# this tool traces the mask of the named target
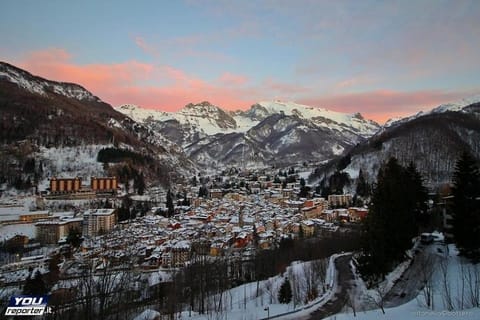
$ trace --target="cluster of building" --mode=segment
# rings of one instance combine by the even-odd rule
[[[261,175],[254,177],[236,175],[207,185],[209,191],[206,197],[199,197],[199,186],[176,186],[176,191],[184,196],[189,203],[176,206],[172,218],[165,217],[165,193],[148,190],[156,194],[135,198],[134,201],[150,201],[154,198],[159,205],[153,208],[147,215],[118,223],[117,209],[85,209],[74,212],[60,212],[38,211],[19,215],[19,221],[34,223],[36,241],[43,246],[65,244],[72,229],[84,238],[78,257],[79,261],[93,261],[98,269],[108,261],[110,265],[132,264],[140,269],[179,268],[201,257],[225,257],[243,259],[254,254],[255,250],[276,248],[283,237],[310,237],[335,232],[338,228],[339,223],[360,221],[366,217],[368,209],[352,207],[352,195],[329,195],[327,199],[315,195],[311,190],[304,199],[298,196],[301,186],[297,176],[296,182],[274,181],[269,177]],[[51,178],[50,183],[50,196],[56,197],[71,196],[78,197],[92,193],[96,196],[116,193],[119,186],[115,177],[92,178],[89,186],[83,186],[81,177],[73,178]]]
[[[84,256],[97,258],[99,266],[106,258],[123,264],[125,258],[133,259],[135,264],[144,269],[182,267],[201,256],[209,256],[242,257],[250,255],[257,249],[269,249],[277,246],[283,237],[309,237],[337,231],[336,221],[359,221],[366,216],[367,210],[363,208],[330,209],[329,201],[322,198],[295,200],[266,197],[257,194],[243,195],[236,193],[230,193],[220,198],[212,197],[207,199],[199,198],[192,199],[192,206],[177,206],[175,217],[167,218],[157,214],[160,208],[153,208],[148,215],[119,223],[108,233],[94,237],[89,237],[82,243]],[[340,201],[334,197],[330,201]]]

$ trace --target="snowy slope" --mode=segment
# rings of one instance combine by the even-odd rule
[[[345,307],[344,312],[327,318],[333,320],[353,319],[385,319],[398,320],[419,318],[432,319],[432,320],[457,318],[464,319],[480,319],[480,310],[478,307],[478,295],[480,291],[478,285],[478,278],[480,270],[480,266],[474,264],[463,258],[458,256],[458,252],[455,246],[451,244],[447,246],[442,245],[438,245],[440,250],[436,252],[438,256],[434,266],[432,266],[433,273],[429,283],[431,293],[432,305],[427,308],[426,299],[426,291],[421,291],[416,298],[402,305],[391,308],[385,308],[385,315],[378,308],[366,311],[362,310],[360,301],[357,301],[357,310],[355,318],[351,307]],[[357,280],[355,286],[359,288],[366,288],[361,280]],[[357,294],[365,294],[365,290],[359,290]]]
[[[295,115],[301,118],[311,120],[318,125],[322,125],[330,127],[336,126],[343,129],[347,128],[352,129],[357,133],[365,137],[373,135],[379,128],[378,124],[370,120],[365,120],[359,113],[349,114],[333,111],[322,108],[298,104],[293,102],[271,101],[265,101],[251,107],[252,109],[258,106],[263,107],[262,110],[267,112],[268,115],[282,113],[286,115]]]
[[[188,126],[205,135],[213,135],[219,133],[227,133],[236,132],[238,128],[235,120],[229,113],[216,106],[212,105],[207,102],[203,102],[199,104],[190,104],[177,112],[166,112],[141,108],[131,104],[119,106],[116,110],[123,113],[138,122],[148,122],[155,121],[159,122],[176,121],[183,126]],[[244,129],[247,126],[243,124]],[[248,126],[245,130],[249,130]]]

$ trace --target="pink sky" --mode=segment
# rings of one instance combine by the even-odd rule
[[[102,64],[79,64],[74,62],[70,53],[60,47],[31,52],[14,63],[34,74],[52,80],[77,83],[85,87],[103,100],[115,106],[128,103],[136,104],[142,107],[167,111],[175,111],[190,103],[196,103],[206,100],[227,110],[247,109],[257,101],[278,99],[291,100],[292,95],[296,97],[296,102],[348,113],[361,112],[365,117],[381,123],[393,117],[405,116],[413,114],[421,110],[426,110],[447,102],[465,97],[466,92],[445,92],[434,90],[413,91],[409,92],[384,89],[354,93],[340,91],[359,81],[357,79],[345,80],[335,85],[336,90],[329,94],[315,94],[309,88],[268,78],[258,84],[252,83],[247,76],[230,72],[226,70],[215,79],[208,81],[168,65],[157,65],[131,60],[120,63]],[[139,38],[140,46],[147,46]]]

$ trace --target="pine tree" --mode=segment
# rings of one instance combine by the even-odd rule
[[[416,221],[421,225],[425,226],[428,222],[428,214],[427,209],[428,193],[427,189],[423,184],[424,181],[413,162],[412,161],[406,169],[408,183],[405,187],[405,195],[406,201],[410,201],[410,204],[413,208]]]
[[[287,277],[282,284],[279,291],[278,298],[279,302],[283,304],[287,304],[291,302],[292,298],[292,291],[290,283]]]
[[[169,189],[167,193],[166,204],[166,205],[168,212],[168,216],[171,217],[174,213],[174,206],[172,196],[170,189]]]
[[[138,173],[140,174],[135,175],[134,180],[134,189],[137,190],[137,194],[139,195],[143,195],[145,191],[145,186],[146,188],[143,172]]]
[[[404,258],[405,251],[411,247],[411,240],[417,233],[416,212],[421,211],[426,200],[425,194],[417,192],[424,189],[420,179],[413,179],[410,172],[399,164],[395,158],[391,158],[380,170],[377,179],[377,185],[374,191],[369,212],[364,224],[363,240],[363,254],[360,260],[360,270],[367,279],[374,280],[385,275],[393,266]]]
[[[28,295],[43,295],[47,293],[48,291],[42,275],[38,269],[33,276],[33,278],[31,275],[26,279],[25,284],[23,290],[23,294]],[[31,272],[33,273],[33,269]]]
[[[68,234],[66,241],[69,244],[75,248],[78,248],[82,242],[83,241],[81,233],[77,228],[70,228]]]
[[[357,183],[356,191],[356,195],[362,197],[366,197],[370,195],[370,188],[368,184],[365,179],[362,169],[360,169]]]
[[[469,153],[464,152],[458,161],[457,161],[453,177],[453,185],[452,192],[454,197],[452,210],[453,226],[452,230],[455,242],[461,254],[466,256],[477,262],[480,258],[480,172],[475,160]]]
[[[199,197],[203,197],[204,198],[208,197],[208,190],[206,186],[202,185],[199,189]]]
[[[306,187],[306,182],[304,178],[302,178],[300,179],[300,183],[301,187],[298,196],[304,198],[308,196],[308,193],[309,189],[310,188]]]

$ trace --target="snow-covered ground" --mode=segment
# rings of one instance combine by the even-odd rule
[[[326,266],[323,277],[318,277],[325,281],[315,283],[318,294],[317,298],[307,303],[303,301],[295,303],[295,291],[297,287],[298,296],[303,300],[305,296],[306,285],[305,280],[308,276],[309,271],[311,267],[316,268],[315,263],[320,263],[319,261],[301,262],[294,262],[287,269],[284,274],[275,276],[263,281],[249,283],[236,287],[224,292],[224,311],[208,315],[201,315],[197,313],[186,311],[182,312],[181,317],[194,320],[215,319],[236,319],[240,320],[253,319],[263,319],[269,317],[284,315],[281,319],[294,319],[298,316],[303,315],[307,315],[314,309],[319,307],[329,300],[335,293],[337,288],[335,282],[336,274],[334,264],[334,259],[345,254],[333,255]],[[278,293],[281,286],[285,279],[289,279],[292,287],[293,295],[292,302],[288,304],[282,304],[278,302]],[[217,302],[219,297],[215,297]]]
[[[45,167],[44,170],[46,178],[39,183],[39,189],[42,191],[49,187],[49,178],[53,176],[60,177],[72,177],[79,176],[87,179],[92,176],[98,176],[104,174],[103,164],[97,161],[97,155],[102,148],[113,147],[113,145],[107,144],[103,145],[86,145],[79,147],[45,148],[41,147],[37,155],[37,156],[43,163]]]
[[[456,319],[474,320],[480,319],[480,308],[472,308],[461,310],[457,310],[449,311],[445,309],[431,310],[424,307],[416,300],[413,300],[405,304],[394,308],[386,309],[384,315],[379,309],[362,312],[357,312],[355,318],[351,310],[347,313],[337,314],[326,319],[332,320],[345,320],[349,319],[366,320],[373,320],[377,319],[388,320],[425,319],[432,320],[458,318]]]
[[[398,320],[418,318],[439,319],[457,318],[462,319],[480,319],[480,310],[478,306],[480,294],[480,265],[475,265],[463,258],[458,256],[458,252],[454,245],[445,246],[438,244],[429,247],[438,258],[431,266],[433,272],[431,279],[426,282],[431,291],[429,295],[427,290],[421,290],[415,298],[402,305],[390,308],[385,308],[385,315],[378,307],[367,311],[362,311],[360,307],[362,296],[369,295],[362,280],[356,278],[356,290],[355,294],[358,301],[355,319],[387,319]],[[327,318],[338,320],[354,318],[352,306],[345,308],[345,312]],[[388,284],[392,283],[391,279],[397,278],[402,268],[400,267],[390,274],[390,278],[384,283]],[[430,307],[427,306],[427,296],[432,297]],[[436,239],[441,239],[441,234],[435,233]],[[379,293],[374,290],[369,290],[373,295]]]

